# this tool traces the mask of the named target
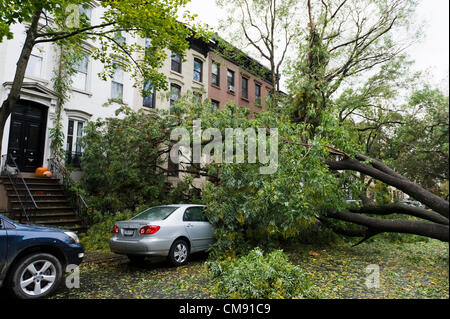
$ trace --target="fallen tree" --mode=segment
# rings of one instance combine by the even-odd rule
[[[335,151],[333,155],[339,155],[341,159],[329,160],[325,162],[332,171],[339,171],[348,170],[360,173],[381,181],[390,186],[397,188],[428,207],[428,209],[400,204],[394,204],[379,206],[373,204],[365,205],[361,208],[342,211],[335,211],[329,210],[326,215],[321,218],[321,222],[331,219],[340,220],[365,227],[357,231],[339,228],[336,232],[347,236],[356,237],[364,237],[360,243],[378,234],[385,232],[392,232],[414,234],[432,238],[447,242],[449,241],[449,202],[423,188],[419,185],[409,180],[384,164],[376,160],[370,159],[361,154],[357,154],[354,159]],[[423,219],[423,221],[404,219],[391,219],[379,218],[366,215],[385,216],[393,214],[403,215]]]

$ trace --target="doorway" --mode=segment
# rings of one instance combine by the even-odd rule
[[[20,171],[25,172],[34,172],[36,168],[42,166],[43,160],[47,119],[47,108],[37,103],[26,101],[19,101],[12,112],[9,138],[8,153],[12,155]],[[12,166],[12,163],[7,163]]]

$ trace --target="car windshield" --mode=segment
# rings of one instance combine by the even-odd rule
[[[164,220],[172,214],[178,207],[177,207],[158,206],[160,207],[153,207],[146,210],[136,216],[131,219],[133,220],[142,220],[153,221]]]

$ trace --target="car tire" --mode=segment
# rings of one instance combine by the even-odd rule
[[[60,286],[63,276],[63,272],[61,262],[55,256],[44,253],[34,253],[36,254],[28,255],[20,260],[13,266],[10,277],[9,286],[11,292],[16,298],[25,299],[36,299],[45,297],[52,293]]]
[[[189,257],[190,251],[188,243],[185,240],[181,239],[177,239],[172,245],[169,252],[168,259],[171,264],[176,267],[181,266],[187,263]]]

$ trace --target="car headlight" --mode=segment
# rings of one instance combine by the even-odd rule
[[[79,242],[79,239],[76,233],[72,232],[64,232],[65,234],[73,239],[76,244],[80,243]]]

